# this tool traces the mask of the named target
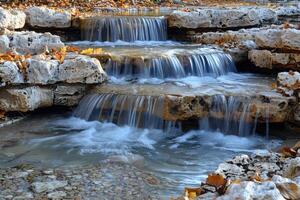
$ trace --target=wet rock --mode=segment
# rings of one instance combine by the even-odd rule
[[[285,199],[277,188],[275,184],[275,183],[269,181],[260,183],[257,183],[249,181],[245,181],[238,184],[231,184],[224,195],[217,198],[218,200],[222,200],[243,199],[247,199],[266,200],[285,200]]]
[[[86,86],[82,85],[69,85],[63,86],[65,85],[58,85],[54,91],[54,105],[65,106],[74,106],[78,104],[80,100],[83,96],[85,94]]]
[[[74,59],[69,59],[64,61],[64,63],[59,66],[59,72],[58,79],[59,81],[63,81],[69,83],[84,83],[88,84],[101,83],[107,79],[107,75],[106,74],[102,68],[100,63],[97,59],[88,57],[86,56],[78,56]]]
[[[300,68],[300,54],[290,53],[272,53],[271,51],[267,50],[251,50],[249,53],[249,60],[257,66],[263,68],[270,68],[268,69],[277,68],[282,70],[285,69],[296,69]]]
[[[47,197],[50,199],[63,199],[64,196],[65,198],[67,194],[65,192],[61,191],[56,191],[58,192],[53,192],[48,194]]]
[[[19,10],[7,10],[0,7],[0,28],[15,29],[19,29],[24,27],[25,23],[26,16],[24,12]]]
[[[53,35],[49,33],[38,33],[31,31],[32,32],[25,31],[21,31],[23,32],[13,32],[6,36],[8,37],[10,41],[9,46],[9,50],[14,51],[21,54],[37,54],[45,52],[46,49],[58,49],[64,46],[64,45],[61,41],[59,36]]]
[[[30,7],[25,11],[27,16],[26,21],[30,26],[44,27],[63,28],[67,28],[71,26],[71,13],[70,13],[66,11],[61,11],[50,9],[46,7]]]
[[[175,11],[171,13],[168,19],[168,23],[170,27],[187,28],[193,29],[198,28],[226,28],[247,27],[256,26],[266,22],[273,22],[273,23],[277,21],[277,16],[275,12],[270,9],[264,8],[251,8],[241,7],[239,8],[218,8],[212,9],[206,8],[193,11],[189,12],[181,11]]]
[[[32,183],[32,188],[34,192],[39,193],[46,192],[50,192],[59,188],[60,188],[64,187],[68,185],[68,182],[66,181],[60,181],[54,180],[56,181],[42,182],[36,182]],[[56,195],[58,195],[61,193],[52,193],[52,197]]]
[[[19,70],[18,66],[13,62],[9,61],[7,61],[2,64],[0,64],[0,86],[4,86],[10,84],[15,84],[24,83],[24,78],[22,74]]]
[[[53,91],[50,89],[42,88],[35,86],[31,87],[29,87],[17,89],[12,88],[8,89],[0,89],[0,110],[3,110],[7,112],[12,111],[18,111],[25,112],[34,110],[38,108],[52,106],[53,104]]]
[[[245,165],[249,164],[250,160],[250,157],[247,155],[243,154],[241,155],[235,156],[234,158],[228,161],[229,162],[236,165]]]
[[[58,74],[58,70],[59,62],[55,60],[43,60],[31,59],[27,59],[26,62],[28,63],[27,72],[28,83],[41,84],[53,84],[53,83],[57,82]]]
[[[244,169],[243,168],[238,166],[234,164],[225,163],[221,163],[218,167],[218,169],[214,172],[216,173],[224,175],[226,177],[234,177],[234,179],[236,179],[244,173]]]

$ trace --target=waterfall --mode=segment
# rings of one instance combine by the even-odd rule
[[[90,121],[94,121],[111,122],[120,125],[128,125],[134,127],[149,128],[162,129],[168,132],[177,129],[181,129],[181,122],[164,120],[164,96],[129,95],[109,93],[105,93],[103,94],[93,94],[85,96],[81,101],[79,105],[74,112],[74,116]],[[256,114],[250,111],[254,102],[247,98],[241,98],[233,96],[216,95],[211,97],[211,105],[207,116],[199,120],[199,125],[201,130],[219,131],[230,134],[237,134],[241,136],[247,136],[255,133],[259,110],[256,111]]]
[[[229,72],[236,72],[236,68],[232,59],[230,55],[222,52],[214,52],[204,53],[200,50],[191,50],[186,54],[179,54],[169,53],[164,55],[147,58],[142,57],[136,58],[130,57],[126,57],[120,61],[115,61],[111,59],[107,62],[105,68],[107,72],[110,76],[119,77],[144,78],[148,78],[152,77],[164,79],[165,78],[179,78],[189,76],[211,76],[216,77],[227,74]]]
[[[160,96],[144,96],[115,94],[109,93],[111,94],[94,94],[85,96],[81,101],[79,105],[74,112],[74,116],[85,119],[85,120],[94,121],[96,120],[106,122],[112,122],[119,125],[128,125],[134,127],[152,128],[159,129],[163,129],[167,131],[172,130],[180,124],[172,121],[163,120],[163,114],[164,98]]]
[[[259,110],[257,111],[254,119],[250,116],[252,103],[250,99],[246,98],[241,98],[233,96],[226,97],[223,95],[217,95],[213,97],[209,117],[199,120],[199,125],[200,129],[207,130],[215,130],[230,134],[237,134],[240,136],[247,136],[255,133],[258,119],[258,114]]]
[[[139,40],[146,41],[163,41],[167,39],[167,23],[165,17],[156,17],[134,16],[103,16],[99,17],[93,17],[85,19],[82,23],[81,30],[83,40],[94,41],[113,41],[121,40],[130,42]]]

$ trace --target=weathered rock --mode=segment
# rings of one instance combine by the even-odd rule
[[[255,36],[256,45],[257,44],[259,48],[272,49],[279,49],[287,51],[300,51],[300,30],[292,29],[271,29],[267,30],[261,31]]]
[[[61,81],[69,83],[83,83],[90,84],[101,83],[107,79],[107,75],[106,74],[102,68],[100,63],[97,59],[88,57],[89,56],[77,56],[76,58],[70,59],[65,60],[59,67],[59,73],[58,77],[59,81]]]
[[[0,7],[0,28],[15,29],[19,29],[24,27],[25,23],[26,16],[24,12],[19,10],[7,10]]]
[[[296,69],[300,68],[300,54],[292,53],[272,53],[271,51],[267,50],[251,50],[249,53],[249,60],[253,63],[258,67],[271,69],[276,68],[283,70],[284,69]]]
[[[279,16],[296,16],[300,15],[300,8],[295,6],[287,6],[283,7],[280,7],[276,9],[275,10],[276,14]]]
[[[5,112],[14,111],[19,111],[24,112],[31,111],[38,108],[52,106],[53,104],[53,91],[50,89],[41,88],[36,86],[32,86],[34,87],[29,87],[21,89],[0,89],[0,110],[7,111]]]
[[[29,83],[38,84],[53,84],[53,83],[57,82],[58,73],[58,69],[59,63],[57,60],[43,60],[31,59],[27,59],[26,62],[28,63],[27,74],[28,81]]]
[[[10,42],[8,37],[5,35],[0,35],[0,53],[6,53],[9,49],[10,48],[9,45]]]
[[[245,172],[243,168],[238,166],[234,164],[225,163],[221,163],[218,167],[218,169],[214,172],[216,173],[224,175],[224,177],[236,179],[239,179]]]
[[[61,191],[56,191],[58,192],[53,192],[48,194],[47,197],[50,199],[64,199],[62,198],[66,197],[67,194],[65,192]]]
[[[277,80],[278,86],[285,87],[289,89],[295,90],[300,88],[300,73],[298,72],[280,72],[282,73],[278,73]]]
[[[283,172],[284,177],[290,178],[292,179],[296,177],[300,176],[300,157],[296,157],[298,158],[291,159],[287,161],[286,165],[284,165]]]
[[[68,182],[67,181],[61,181],[53,180],[55,181],[43,182],[36,182],[32,183],[33,189],[35,192],[39,193],[46,192],[50,192],[59,188],[66,187],[64,186],[68,185]],[[50,196],[54,196],[56,195],[52,195]]]
[[[71,13],[70,13],[66,11],[61,11],[50,9],[46,7],[30,7],[25,11],[27,16],[26,21],[30,26],[44,27],[51,28],[49,27],[60,28],[67,28],[71,26]]]
[[[217,200],[226,200],[239,199],[244,200],[248,199],[265,200],[285,200],[285,199],[277,188],[275,184],[275,183],[269,181],[260,183],[257,183],[249,181],[245,181],[239,184],[231,184],[224,195],[217,198]]]
[[[53,35],[49,33],[44,33],[28,32],[22,31],[24,32],[13,32],[6,36],[8,37],[10,42],[9,45],[9,50],[14,51],[21,54],[37,54],[45,52],[46,49],[58,49],[64,46],[64,45],[61,41],[59,36]]]
[[[67,85],[63,86],[57,86],[55,90],[54,91],[54,105],[65,106],[74,106],[78,104],[80,100],[83,96],[85,92],[86,88],[86,86],[82,85]]]
[[[20,72],[18,67],[15,63],[10,61],[7,61],[2,64],[0,64],[0,86],[3,86],[9,84],[15,84],[24,83],[24,78],[22,74]]]
[[[189,12],[181,11],[175,11],[171,13],[168,19],[168,24],[170,27],[187,28],[193,29],[200,28],[226,28],[247,27],[256,26],[266,22],[274,22],[277,20],[277,16],[275,12],[270,9],[264,8],[251,8],[241,7],[239,8],[216,8],[212,9],[208,8],[201,9],[194,11]]]

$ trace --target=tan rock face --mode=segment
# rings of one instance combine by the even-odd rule
[[[46,89],[35,86],[33,87],[29,87],[21,89],[4,89],[4,88],[0,90],[0,110],[2,110],[6,112],[13,111],[18,111],[25,112],[34,110],[38,108],[44,107],[48,107],[53,105],[53,93],[51,89]]]
[[[13,30],[14,29],[19,29],[24,27],[25,23],[26,16],[24,12],[23,11],[15,10],[6,10],[0,7],[0,28],[5,28]]]
[[[271,51],[267,50],[251,50],[249,53],[249,60],[255,64],[255,66],[257,66],[263,68],[267,68],[271,69],[275,68],[282,69],[296,69],[300,68],[300,54],[292,53],[272,53]]]
[[[71,26],[71,13],[70,13],[66,11],[60,11],[54,10],[44,7],[30,7],[25,11],[27,16],[26,21],[27,24],[34,27],[34,26],[41,27],[46,27],[51,28],[49,27],[58,28],[67,28]]]

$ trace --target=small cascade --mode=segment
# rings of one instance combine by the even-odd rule
[[[255,119],[250,115],[252,102],[248,99],[241,98],[230,96],[227,98],[223,95],[217,95],[213,97],[212,104],[209,117],[200,120],[199,125],[200,129],[207,130],[217,130],[229,134],[237,134],[240,136],[247,136],[255,134],[259,110],[256,111]]]
[[[74,112],[74,116],[87,120],[91,121],[95,121],[112,122],[119,125],[128,125],[134,127],[152,128],[159,129],[163,129],[167,131],[174,130],[175,126],[180,125],[175,122],[163,120],[163,111],[164,101],[163,97],[157,96],[151,96],[112,94],[93,94],[84,97],[81,101],[79,105]]]
[[[158,56],[152,57],[137,57],[139,58],[131,57],[126,57],[119,61],[120,60],[115,61],[111,59],[107,62],[105,68],[107,72],[110,76],[119,77],[142,78],[158,78],[162,79],[167,78],[180,78],[190,76],[209,76],[216,77],[227,74],[229,72],[236,72],[236,68],[234,63],[230,55],[219,51],[205,53],[200,49],[196,50],[190,50],[185,53],[179,54],[182,52],[168,52],[164,54]]]
[[[82,24],[81,29],[82,36],[82,40],[95,41],[110,41],[112,42],[120,40],[131,42],[140,40],[143,41],[165,41],[167,38],[167,23],[164,17],[133,16],[102,16],[100,17],[93,17],[85,19]]]

